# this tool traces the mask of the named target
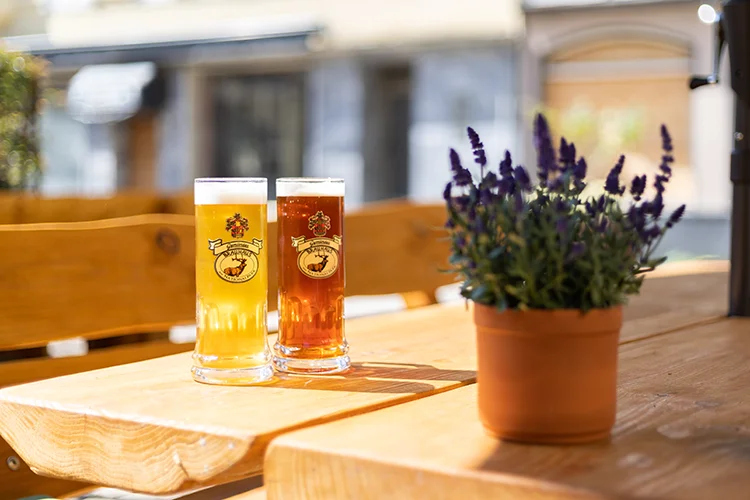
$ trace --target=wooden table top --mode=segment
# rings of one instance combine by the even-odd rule
[[[190,354],[182,354],[57,378],[0,390],[0,434],[37,473],[154,494],[185,490],[239,480],[263,471],[263,456],[270,442],[282,434],[379,410],[456,389],[475,382],[475,336],[471,317],[462,304],[424,308],[347,322],[347,335],[352,346],[353,371],[344,375],[309,377],[278,376],[265,385],[250,387],[221,387],[198,384],[190,379]],[[626,310],[621,343],[638,345],[691,325],[712,325],[726,313],[727,276],[721,264],[700,264],[659,279],[647,279],[641,294]],[[400,427],[400,422],[390,421],[391,426]]]
[[[398,406],[281,436],[271,444],[266,457],[265,484],[269,498],[304,499],[452,499],[527,499],[609,498],[750,499],[750,319],[742,318],[689,328],[621,346],[617,422],[610,442],[570,447],[520,445],[501,442],[486,435],[478,421],[476,405],[476,384]]]

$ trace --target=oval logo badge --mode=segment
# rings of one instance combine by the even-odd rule
[[[256,275],[259,265],[256,255],[250,251],[244,248],[236,248],[238,249],[229,250],[219,255],[215,261],[215,272],[224,280],[233,283],[243,283],[249,281]]]
[[[322,279],[330,277],[337,271],[339,263],[339,255],[337,250],[328,246],[314,246],[306,249],[300,252],[298,258],[298,266],[301,272],[307,276],[314,279]]]

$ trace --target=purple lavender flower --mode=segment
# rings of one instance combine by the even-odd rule
[[[537,162],[538,170],[538,175],[541,181],[543,186],[549,177],[549,174],[557,170],[555,155],[548,123],[542,114],[537,114],[534,125],[534,146],[538,154]]]
[[[662,192],[658,192],[653,201],[649,205],[650,210],[649,211],[652,216],[657,219],[661,216],[664,206]]]
[[[668,177],[664,175],[659,175],[655,176],[655,181],[654,186],[658,193],[662,193],[666,190],[664,185],[665,184],[669,181],[669,177]]]
[[[677,222],[679,222],[684,214],[686,207],[687,206],[683,204],[674,211],[670,216],[666,224],[666,227],[669,228],[673,227]]]
[[[662,147],[664,152],[661,163],[659,167],[662,172],[668,179],[672,174],[671,164],[674,162],[674,158],[671,153],[673,152],[672,140],[665,125],[661,125]]]
[[[483,205],[488,206],[492,204],[494,200],[495,196],[492,192],[489,187],[481,187],[479,190],[479,203]]]
[[[453,198],[457,208],[457,209],[461,211],[466,210],[471,202],[471,200],[470,196],[464,195]]]
[[[659,227],[658,225],[654,224],[647,231],[647,238],[649,241],[655,239],[660,236],[662,231]]]
[[[573,172],[574,177],[581,182],[585,179],[587,171],[587,164],[584,158],[582,156],[575,165]],[[570,148],[574,148],[574,146],[571,142]]]
[[[562,192],[565,185],[565,178],[563,175],[559,175],[547,183],[550,191],[555,192]]]
[[[454,175],[454,181],[457,187],[461,187],[466,186],[473,184],[473,179],[471,173],[467,169],[463,169],[455,174]]]
[[[447,229],[451,229],[455,228],[456,225],[453,219],[448,219],[445,224],[445,228]]]
[[[463,169],[459,156],[455,149],[451,148],[449,153],[451,165],[451,169],[454,173],[458,171]]]
[[[665,152],[670,153],[673,151],[672,140],[667,128],[666,125],[662,124],[661,128],[662,148]]]
[[[473,128],[469,127],[468,126],[467,131],[468,135],[475,158],[475,162],[483,168],[487,162],[483,144],[480,139],[479,136]]]
[[[488,172],[485,176],[481,183],[483,186],[492,187],[496,187],[498,182],[498,178],[496,174],[493,172]]]
[[[513,195],[516,191],[516,184],[515,180],[512,175],[502,177],[498,182],[498,193],[502,196],[509,196]]]
[[[499,172],[502,177],[506,177],[507,176],[512,175],[513,171],[512,164],[512,160],[510,152],[506,150],[505,153],[504,158],[501,162],[499,168]]]
[[[659,167],[662,172],[668,177],[671,177],[672,173],[672,168],[671,170],[670,164],[674,161],[672,155],[664,155],[662,158],[662,162]]]
[[[572,243],[570,251],[566,259],[566,263],[570,263],[579,258],[584,254],[586,250],[586,246],[585,242],[581,241],[577,241]]]
[[[609,193],[613,195],[621,195],[625,192],[625,187],[620,187],[619,177],[622,171],[624,164],[625,159],[624,155],[621,155],[616,164],[611,170],[608,175],[605,182],[605,190]]]
[[[558,198],[554,203],[554,210],[558,213],[563,214],[568,213],[569,209],[569,205],[562,199]]]
[[[517,183],[518,188],[523,191],[531,191],[531,182],[528,173],[525,168],[521,166],[517,166],[514,171],[514,176]]]
[[[645,174],[641,176],[637,176],[633,178],[630,189],[630,193],[634,196],[635,201],[640,201],[642,195],[646,187],[647,178]]]
[[[556,225],[556,230],[558,234],[562,236],[566,234],[567,233],[568,225],[567,220],[563,217],[562,217],[557,220]]]
[[[451,197],[452,187],[452,183],[448,183],[445,188],[443,194],[443,196],[444,200],[449,201]]]
[[[524,201],[523,196],[520,190],[516,190],[514,196],[515,209],[516,213],[520,213],[523,211],[524,205]]]
[[[602,218],[601,222],[598,228],[597,227],[598,232],[603,233],[605,233],[608,226],[608,219],[606,218]]]
[[[565,140],[565,137],[560,137],[560,162],[562,165],[561,171],[566,172],[570,168],[571,168],[575,165],[576,157],[576,149],[572,144],[568,145],[568,141]]]
[[[592,204],[590,201],[586,201],[585,204],[585,209],[588,215],[592,218],[596,216],[597,212],[597,207],[596,203]]]

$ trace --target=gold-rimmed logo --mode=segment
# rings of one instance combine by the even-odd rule
[[[321,210],[308,219],[308,227],[315,237],[309,239],[305,236],[292,237],[292,246],[298,250],[297,264],[300,271],[305,275],[314,279],[325,279],[335,274],[339,266],[342,239],[340,235],[334,235],[330,238],[325,236],[330,229],[330,217],[326,216]]]

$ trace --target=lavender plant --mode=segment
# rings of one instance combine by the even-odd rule
[[[469,127],[468,132],[475,161],[481,169],[478,180],[463,166],[455,149],[450,151],[452,177],[444,192],[448,215],[447,227],[452,241],[451,268],[462,276],[461,296],[478,303],[504,309],[580,309],[605,308],[626,303],[628,296],[639,292],[645,273],[654,269],[665,261],[667,257],[655,257],[655,252],[666,231],[680,221],[685,211],[684,204],[667,217],[663,217],[665,188],[672,175],[672,142],[666,127],[661,128],[663,154],[659,170],[653,181],[653,196],[647,197],[647,175],[636,176],[627,186],[620,180],[625,159],[622,155],[606,177],[604,193],[599,196],[585,196],[587,163],[583,157],[577,157],[575,145],[562,138],[556,153],[546,118],[538,113],[534,123],[534,146],[537,152],[537,184],[533,185],[526,168],[514,165],[510,153],[506,151],[497,171],[488,168],[484,147],[477,133]],[[630,201],[624,199],[626,191],[630,194]]]

